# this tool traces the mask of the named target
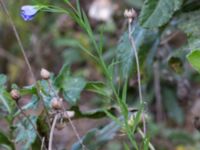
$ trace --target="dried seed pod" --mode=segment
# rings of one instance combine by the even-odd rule
[[[132,22],[132,21],[137,15],[136,11],[133,9],[127,10],[127,8],[124,12],[124,16],[130,21],[128,22]]]
[[[58,122],[55,127],[57,128],[55,129],[62,130],[66,125],[66,123],[64,122]]]
[[[52,108],[57,110],[62,108],[62,100],[55,97],[51,100],[51,106]]]
[[[50,72],[47,70],[43,68],[42,68],[40,72],[40,76],[41,74],[42,79],[47,80],[50,78]]]
[[[10,93],[12,98],[17,101],[19,100],[21,96],[20,97],[20,92],[18,90],[14,89],[13,90],[12,89]]]
[[[64,111],[64,116],[63,117],[67,119],[69,116],[69,118],[73,118],[75,116],[75,112],[73,111],[66,111],[65,113]]]

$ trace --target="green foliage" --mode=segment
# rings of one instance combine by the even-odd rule
[[[2,104],[0,108],[0,110],[1,108],[3,112],[8,113],[8,115],[12,116],[13,112],[14,113],[16,106],[14,101],[10,96],[10,95],[5,88],[4,85],[1,85],[0,88],[0,103]],[[1,83],[5,83],[7,81],[5,80],[6,78],[5,76],[1,76],[3,77],[1,81]]]
[[[11,150],[15,150],[14,147],[14,145],[12,141],[1,131],[0,132],[0,145],[4,145],[8,146]]]
[[[187,55],[188,60],[194,69],[196,69],[199,73],[200,71],[200,50],[195,50],[191,52]]]
[[[133,32],[132,35],[135,40],[135,44],[139,54],[140,61],[141,63],[145,62],[150,51],[156,41],[157,36],[157,32],[152,30],[149,30],[145,29],[137,24],[134,24],[132,27]],[[123,78],[127,78],[132,70],[133,67],[135,63],[134,62],[134,52],[131,45],[129,39],[128,34],[129,33],[125,32],[120,39],[119,42],[117,49],[117,58],[120,64],[120,73],[121,73]]]
[[[55,80],[55,84],[58,88],[59,89],[63,91],[63,95],[66,101],[71,105],[76,105],[79,98],[80,98],[80,94],[84,88],[86,84],[86,81],[81,77],[72,77],[70,74],[70,72],[68,66],[64,65],[59,74]]]
[[[119,125],[114,122],[111,122],[111,123],[107,125],[102,129],[93,129],[86,134],[82,139],[84,146],[85,144],[88,149],[96,150],[100,148],[102,144],[109,140],[113,139],[116,133],[116,131],[118,131],[120,127]],[[82,147],[80,143],[78,142],[74,143],[71,150],[81,150]]]
[[[183,0],[149,0],[145,0],[144,5],[143,5],[141,13],[139,17],[139,21],[142,26],[148,28],[155,28],[160,27],[166,24],[171,18],[176,11],[179,10],[183,2]]]
[[[132,5],[137,8],[141,8],[144,2],[144,0],[133,0],[135,1],[130,0],[126,0],[129,5]]]
[[[18,122],[15,126],[15,133],[16,139],[15,137],[15,142],[18,142],[23,143],[22,146],[22,150],[29,150],[31,146],[34,142],[37,136],[34,128],[27,118],[26,117],[24,118]],[[34,125],[36,126],[37,117],[35,116],[29,116],[29,118],[33,124]]]
[[[72,118],[76,119],[81,118],[85,118],[96,119],[106,117],[106,115],[105,111],[106,111],[111,114],[114,115],[115,115],[117,111],[115,107],[108,108],[104,110],[100,109],[102,108],[93,110],[82,112],[80,111],[79,107],[75,106],[74,106],[69,110],[73,110],[75,113],[74,117]]]
[[[200,28],[200,24],[198,20],[200,19],[200,14],[199,16],[200,10],[197,10],[193,12],[184,13],[179,16],[178,15],[179,19],[178,22],[179,20],[178,26],[183,32],[187,34],[188,39],[189,49],[192,50],[200,48],[200,44],[199,39],[200,35],[199,32]]]
[[[121,129],[129,140],[129,144],[125,139],[124,149],[128,150],[133,148],[137,150],[141,148],[145,150],[149,149],[151,139],[146,135],[141,135],[141,141],[138,141],[134,133],[139,133],[139,127],[144,110],[144,106],[138,107],[135,115],[129,111],[129,107],[136,106],[138,98],[136,93],[137,84],[134,53],[127,31],[122,35],[119,41],[116,49],[115,43],[106,41],[113,41],[104,37],[103,31],[99,34],[94,32],[101,30],[108,31],[106,34],[116,34],[115,22],[111,20],[112,31],[108,30],[109,22],[104,30],[101,23],[97,28],[90,25],[90,21],[78,1],[76,7],[67,0],[63,0],[68,7],[62,8],[63,2],[49,2],[48,0],[40,2],[39,0],[32,3],[42,7],[41,11],[45,11],[53,13],[63,13],[68,15],[79,27],[74,26],[75,30],[80,28],[85,32],[77,35],[77,31],[70,31],[70,36],[66,33],[58,33],[54,29],[57,24],[51,25],[53,17],[46,21],[40,21],[48,17],[42,15],[42,19],[37,21],[39,31],[48,31],[55,39],[48,47],[55,47],[59,49],[64,47],[63,58],[64,64],[58,75],[51,75],[50,80],[38,80],[35,84],[20,88],[15,85],[14,88],[19,89],[21,96],[28,96],[32,98],[22,108],[23,111],[36,110],[40,104],[44,104],[40,114],[37,116],[28,116],[33,124],[37,127],[39,134],[45,137],[47,143],[50,126],[47,122],[49,114],[52,119],[55,114],[64,111],[74,111],[74,115],[71,119],[79,119],[83,118],[92,119],[99,119],[107,116],[115,121],[98,129],[95,128],[89,131],[82,139],[87,148],[93,150],[101,148],[104,143],[113,139],[117,132]],[[159,93],[162,100],[162,105],[167,116],[174,126],[184,124],[184,111],[180,105],[175,91],[176,81],[184,77],[188,77],[191,72],[187,73],[185,69],[185,54],[190,50],[194,50],[189,53],[187,57],[191,65],[200,73],[200,49],[199,35],[200,26],[199,21],[200,17],[198,0],[190,0],[186,1],[182,0],[135,0],[137,1],[126,0],[126,2],[139,8],[143,5],[139,19],[139,24],[135,19],[132,25],[132,34],[139,56],[139,61],[142,83],[142,91],[148,96],[148,101],[145,106],[151,110],[157,109],[155,105]],[[36,145],[41,142],[37,137],[34,129],[27,118],[22,115],[22,111],[16,109],[16,102],[12,100],[6,88],[7,77],[0,73],[0,112],[12,128],[14,117],[21,117],[15,120],[19,122],[14,126],[15,136],[15,141],[22,144],[22,149],[26,150],[30,149],[32,145]],[[82,76],[78,76],[71,72],[71,65],[78,63],[90,65],[101,74],[99,80],[95,81],[86,81]],[[156,127],[156,134],[150,136],[154,137],[161,132],[161,136],[170,140],[174,143],[185,143],[189,144],[195,141],[189,134],[173,130],[168,131],[165,127],[163,132]],[[169,42],[162,42],[163,38],[169,33],[179,29],[187,34],[189,47],[173,48]],[[93,92],[98,99],[94,102],[100,104],[97,109],[93,109],[89,111],[82,111],[78,103],[83,90]],[[53,109],[51,105],[52,98],[64,98],[65,102],[71,106],[68,110],[61,109],[57,110]],[[10,137],[0,132],[0,143],[14,149],[14,144],[11,142],[12,136],[12,129]],[[78,150],[82,148],[79,140],[72,146],[72,150]],[[166,72],[171,74],[169,77],[173,83],[168,84]],[[153,67],[154,61],[158,64],[157,70]],[[105,108],[103,104],[105,99],[108,100]],[[68,122],[69,120],[63,117],[64,121]],[[159,83],[154,82],[158,77]],[[157,92],[156,86],[160,88]],[[172,69],[176,74],[171,73]],[[24,44],[28,41],[24,39]],[[170,69],[165,66],[169,65]],[[176,53],[180,51],[180,55]]]
[[[35,95],[33,95],[30,101],[31,102],[29,102],[25,105],[20,108],[24,111],[30,110],[34,110],[38,108],[39,104],[39,100],[37,96]],[[13,115],[15,116],[19,115],[21,111],[19,110]]]
[[[110,97],[112,94],[112,92],[106,84],[102,82],[96,81],[91,81],[87,82],[87,83],[85,87],[85,90],[93,92],[98,94],[102,96],[110,98]]]

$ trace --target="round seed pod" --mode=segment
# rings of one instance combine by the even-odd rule
[[[66,123],[64,122],[58,122],[55,127],[57,128],[55,129],[62,130],[66,125]]]
[[[59,110],[57,109],[62,109],[62,100],[59,99],[55,97],[51,100],[51,107],[54,109]]]
[[[14,89],[12,90],[11,90],[10,94],[12,98],[13,99],[17,101],[21,98],[20,92],[18,90]]]
[[[43,68],[42,68],[40,72],[40,76],[41,74],[42,79],[47,80],[50,78],[50,72],[47,70]]]

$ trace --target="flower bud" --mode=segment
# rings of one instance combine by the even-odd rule
[[[29,21],[33,19],[37,12],[38,12],[39,8],[35,7],[37,6],[31,5],[24,5],[26,6],[22,6],[21,9],[21,16],[25,21]]]
[[[20,99],[21,96],[20,95],[19,91],[15,89],[14,89],[10,92],[12,99],[16,100],[16,101]]]
[[[55,97],[51,100],[51,106],[52,108],[57,110],[62,108],[62,99],[59,99]]]
[[[47,70],[43,68],[42,67],[40,74],[42,78],[42,79],[47,80],[50,78],[50,72]]]

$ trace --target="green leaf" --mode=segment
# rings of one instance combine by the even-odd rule
[[[200,35],[199,31],[200,29],[200,21],[199,23],[200,15],[200,11],[198,11],[200,10],[188,13],[183,13],[177,18],[179,18],[178,22],[178,26],[183,32],[187,34],[189,47],[189,50],[199,49],[200,47],[200,39],[199,41]]]
[[[75,113],[74,117],[72,118],[75,119],[84,118],[95,119],[102,118],[107,116],[107,113],[104,112],[106,111],[111,114],[114,115],[116,115],[117,109],[118,108],[112,107],[105,109],[100,109],[102,108],[97,109],[84,112],[81,112],[79,108],[80,107],[74,106],[70,109],[70,111],[74,111]]]
[[[87,83],[85,87],[85,90],[93,92],[106,97],[110,97],[112,95],[112,91],[107,87],[105,83],[97,81],[91,81],[87,82]]]
[[[142,26],[146,28],[154,28],[159,27],[167,23],[171,18],[176,11],[179,10],[183,2],[183,0],[145,0],[144,5],[143,5],[141,13],[139,17],[139,21]]]
[[[135,7],[141,9],[142,5],[143,7],[144,0],[133,0],[135,1],[131,0],[127,0],[125,1],[129,4],[128,5],[134,6],[135,9]]]
[[[189,61],[193,68],[199,72],[200,74],[200,50],[195,50],[191,52],[187,55],[188,62]]]
[[[37,90],[35,86],[36,85],[29,85],[31,86],[26,86],[21,89],[19,89],[21,95],[24,96],[22,95],[26,95],[31,94],[29,95],[37,94]]]
[[[147,57],[150,52],[151,49],[156,41],[157,35],[157,31],[148,30],[143,28],[137,24],[134,24],[132,28],[134,29],[133,33],[132,35],[135,42],[139,57],[140,63],[140,65],[144,65],[142,64],[145,63]],[[128,37],[128,33],[126,32],[125,32],[120,39],[119,43],[117,47],[117,58],[120,64],[120,70],[122,77],[123,78],[127,78],[132,69],[133,71],[134,62],[135,64],[134,52],[130,43],[130,41]]]
[[[0,74],[0,86],[2,86],[6,83],[7,79],[7,76],[3,74]]]
[[[59,73],[55,79],[54,84],[56,86],[60,89],[61,89],[64,81],[66,77],[68,77],[70,75],[70,71],[68,66],[66,63],[61,69]]]
[[[41,95],[44,102],[46,108],[50,109],[51,107],[51,101],[53,97],[57,97],[57,93],[56,95],[57,92],[56,89],[54,85],[50,85],[52,86],[50,87],[49,82],[51,82],[53,81],[51,80],[50,79],[48,83],[48,81],[44,80],[42,80],[38,82],[38,86],[40,87]]]
[[[103,144],[107,141],[113,139],[116,133],[120,128],[120,126],[114,122],[111,122],[111,123],[105,126],[104,128],[100,129],[93,129],[88,132],[82,139],[83,143],[87,148],[88,149],[94,150],[98,150],[102,144]],[[78,141],[72,146],[71,150],[80,150],[82,149],[81,145],[79,141]]]
[[[124,144],[124,149],[126,150],[130,150],[129,146],[127,145],[129,144],[124,143],[123,146]]]
[[[76,105],[77,102],[79,98],[82,91],[86,85],[86,81],[83,78],[79,77],[74,77],[70,76],[70,74],[69,67],[66,65],[64,65],[61,70],[57,77],[56,78],[54,82],[55,86],[59,89],[62,90],[64,98],[70,105]]]
[[[80,94],[84,88],[86,84],[86,82],[83,78],[77,77],[67,77],[69,78],[65,78],[63,85],[63,93],[65,100],[69,102],[72,105],[76,105],[78,98],[79,100]]]
[[[10,139],[1,131],[0,132],[0,145],[5,145],[9,147],[10,149],[14,150],[14,148],[15,150],[14,145]]]
[[[37,136],[37,134],[34,129],[34,128],[30,122],[29,122],[27,118],[24,118],[17,123],[19,124],[16,124],[15,135],[16,135],[15,142],[20,142],[22,147],[21,150],[28,150],[32,147],[31,146],[34,142]],[[29,116],[29,118],[33,124],[34,125],[36,126],[37,117],[35,116]]]
[[[14,111],[16,107],[15,101],[12,99],[10,95],[4,88],[0,88],[0,101],[3,105],[7,112],[11,115]]]
[[[30,102],[20,108],[23,108],[21,109],[25,111],[28,110],[33,110],[37,109],[39,104],[39,100],[37,96],[35,95],[33,95]],[[15,116],[19,115],[21,111],[19,110],[13,115]]]

